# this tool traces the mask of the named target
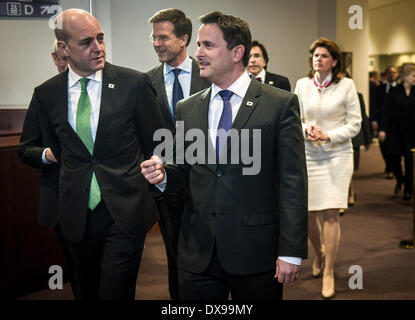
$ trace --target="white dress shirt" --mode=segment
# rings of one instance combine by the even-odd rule
[[[172,70],[177,68],[182,70],[178,77],[179,82],[182,88],[183,94],[183,98],[187,98],[190,94],[191,81],[192,65],[192,60],[188,55],[181,64],[175,68],[166,63],[164,65],[164,81],[166,92],[167,97],[171,113],[173,114],[173,86],[175,77]]]
[[[100,109],[102,86],[102,70],[100,70],[86,78],[90,79],[87,85],[87,90],[91,104],[91,113],[90,117],[91,133],[92,139],[94,143],[98,124]],[[81,91],[80,79],[82,78],[71,70],[70,66],[68,66],[69,71],[68,72],[68,122],[76,133],[76,117],[78,102],[80,97]],[[43,164],[52,163],[46,159],[45,155],[47,147],[45,148],[42,154],[42,160]]]
[[[217,93],[223,89],[214,84],[212,84],[208,116],[209,133],[211,141],[216,150],[216,142],[217,130],[222,113],[223,107],[223,101],[221,96]],[[251,79],[246,71],[226,90],[232,91],[234,93],[231,97],[230,101],[232,109],[232,124],[238,112],[244,97],[247,91],[251,81]]]
[[[90,117],[91,133],[92,139],[94,143],[98,124],[100,109],[101,100],[102,84],[102,70],[100,70],[86,78],[90,79],[87,85],[87,90],[91,104],[91,113]],[[81,85],[79,80],[82,78],[71,70],[69,66],[68,79],[68,122],[76,133],[76,118],[78,102],[80,97],[81,91]]]

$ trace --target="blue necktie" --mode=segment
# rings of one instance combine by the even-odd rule
[[[216,140],[216,152],[218,159],[223,147],[226,142],[227,134],[232,124],[232,110],[231,106],[230,99],[234,92],[227,90],[223,90],[218,92],[221,97],[223,101],[223,109],[219,123],[217,135]]]
[[[183,93],[182,88],[179,81],[178,77],[180,73],[182,70],[177,68],[172,70],[174,74],[175,77],[173,85],[173,89],[172,106],[173,117],[175,120],[175,111],[177,102],[183,99]]]

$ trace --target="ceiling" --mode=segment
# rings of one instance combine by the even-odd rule
[[[372,9],[378,8],[400,3],[401,2],[411,1],[415,1],[415,0],[369,0],[369,8]]]

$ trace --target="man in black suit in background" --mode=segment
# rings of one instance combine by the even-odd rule
[[[49,210],[40,213],[40,221],[51,228],[57,224],[68,244],[71,259],[80,284],[80,299],[134,299],[137,275],[146,234],[156,221],[155,206],[138,166],[143,159],[152,155],[155,146],[152,138],[155,131],[163,126],[161,114],[157,104],[155,92],[148,77],[144,74],[128,69],[112,65],[105,61],[105,49],[104,34],[98,21],[85,10],[69,9],[60,14],[55,22],[59,50],[69,59],[69,70],[46,81],[35,89],[26,117],[18,153],[24,162],[34,167],[52,171],[59,170],[58,191],[58,212]],[[31,125],[36,121],[40,121],[40,131],[38,125]],[[50,186],[50,191],[55,192],[55,186]]]
[[[267,67],[269,60],[267,52],[264,46],[260,42],[253,40],[252,46],[249,57],[249,62],[247,68],[248,71],[251,76],[254,77],[261,82],[290,92],[291,88],[288,78],[281,75],[271,73],[267,71]]]
[[[395,66],[389,65],[385,70],[386,77],[387,81],[379,85],[375,90],[375,111],[374,118],[372,118],[372,128],[377,131],[381,120],[383,115],[385,102],[391,88],[396,86],[398,77],[398,72]],[[379,142],[381,153],[385,163],[385,173],[387,179],[393,179],[392,168],[390,156],[390,153],[385,142],[380,138]]]
[[[247,23],[239,18],[215,11],[200,18],[203,25],[199,28],[197,57],[202,77],[213,83],[211,87],[178,103],[175,120],[184,127],[184,134],[191,133],[201,139],[184,140],[184,164],[180,164],[178,153],[176,164],[163,164],[159,157],[155,156],[141,164],[142,172],[149,183],[154,184],[162,191],[169,193],[187,186],[189,190],[181,225],[178,251],[179,293],[181,299],[227,299],[230,291],[233,300],[242,299],[282,299],[282,283],[288,283],[299,279],[301,260],[307,256],[307,180],[303,137],[297,96],[251,79],[245,69],[248,63],[251,41],[251,34]],[[246,153],[259,148],[259,153],[254,153],[252,167],[244,160]],[[225,143],[227,133],[232,134],[231,145]],[[195,143],[199,147],[194,151]]]
[[[157,98],[163,115],[165,128],[169,129],[174,137],[175,127],[174,110],[178,101],[204,89],[211,84],[204,79],[200,78],[200,71],[197,62],[192,58],[188,56],[187,49],[191,39],[192,31],[192,24],[190,19],[181,11],[177,9],[165,9],[158,12],[148,20],[153,25],[151,37],[155,51],[161,64],[147,72],[157,93]],[[159,216],[159,226],[165,245],[168,264],[169,292],[172,299],[178,299],[177,266],[177,248],[181,217],[184,205],[184,189],[176,193],[165,194],[156,200]]]

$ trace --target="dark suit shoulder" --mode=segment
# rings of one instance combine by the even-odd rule
[[[125,77],[137,77],[141,78],[146,76],[147,75],[143,72],[133,69],[116,65],[110,64],[107,61],[103,70],[104,74],[109,73],[114,73],[118,76]]]
[[[47,80],[41,84],[36,87],[35,86],[35,91],[38,90],[48,89],[49,88],[57,85],[59,81],[64,80],[67,76],[67,72],[63,72],[61,73],[60,73]]]
[[[159,70],[163,70],[163,64],[161,64],[153,68],[146,72],[147,76],[148,75],[152,80],[154,76],[159,72],[161,71]]]
[[[295,95],[294,94],[286,90],[273,86],[262,84],[261,87],[262,93],[268,95],[281,99],[288,99]]]
[[[291,91],[291,86],[288,78],[284,76],[277,74],[271,73],[267,71],[266,73],[265,82],[266,84],[283,89],[287,91]]]
[[[272,73],[267,71],[266,74],[269,74],[267,75],[271,78],[283,80],[288,81],[288,78],[284,76],[277,74]]]

